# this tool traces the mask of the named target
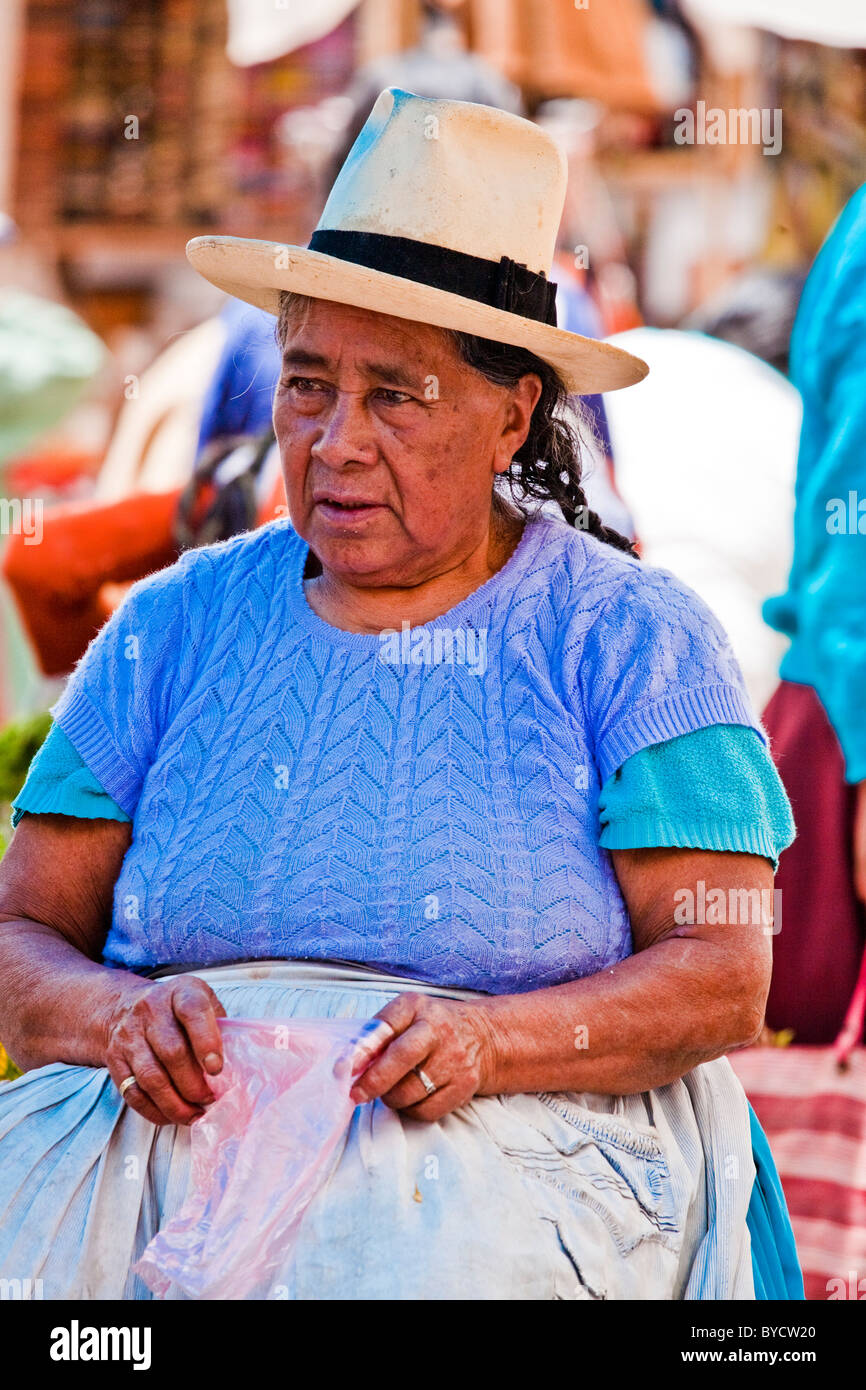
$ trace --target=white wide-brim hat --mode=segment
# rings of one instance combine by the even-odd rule
[[[464,332],[524,348],[556,368],[570,393],[592,394],[632,385],[647,375],[647,364],[627,351],[556,328],[555,285],[549,277],[566,190],[567,170],[564,157],[554,140],[535,124],[498,109],[465,102],[424,98],[393,88],[382,92],[340,171],[308,248],[220,235],[198,236],[185,249],[192,267],[225,292],[276,315],[283,290]]]

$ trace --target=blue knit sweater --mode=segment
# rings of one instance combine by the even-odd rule
[[[105,959],[137,968],[165,962],[195,963],[269,955],[356,960],[429,981],[502,992],[532,988],[592,973],[629,954],[629,922],[607,852],[597,841],[600,785],[637,750],[716,723],[756,725],[731,648],[714,618],[686,586],[549,517],[530,521],[514,554],[500,572],[457,607],[426,626],[379,637],[336,630],[311,612],[302,589],[307,547],[285,521],[186,555],[175,565],[137,584],[85,654],[53,713],[103,787],[134,820],[133,839],[117,881]]]

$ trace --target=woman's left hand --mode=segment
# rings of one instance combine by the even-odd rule
[[[380,1097],[387,1105],[421,1121],[437,1121],[478,1094],[492,1094],[495,1056],[493,1024],[485,1005],[450,1000],[414,993],[405,993],[396,997],[376,1015],[390,1025],[396,1035],[357,1081],[350,1096],[358,1105]],[[420,1068],[437,1089],[429,1094],[415,1068]]]

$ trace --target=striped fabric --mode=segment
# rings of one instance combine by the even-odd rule
[[[787,1201],[803,1273],[807,1300],[866,1298],[866,1047],[855,1050],[847,1071],[837,1069],[831,1048],[801,1046],[784,1049],[754,1048],[732,1054],[729,1058],[768,1137]]]

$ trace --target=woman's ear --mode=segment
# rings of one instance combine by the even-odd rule
[[[542,393],[542,382],[538,375],[530,373],[522,377],[515,387],[511,388],[506,408],[503,428],[497,448],[494,470],[497,474],[505,473],[510,466],[513,458],[525,442],[529,433],[532,415]]]

